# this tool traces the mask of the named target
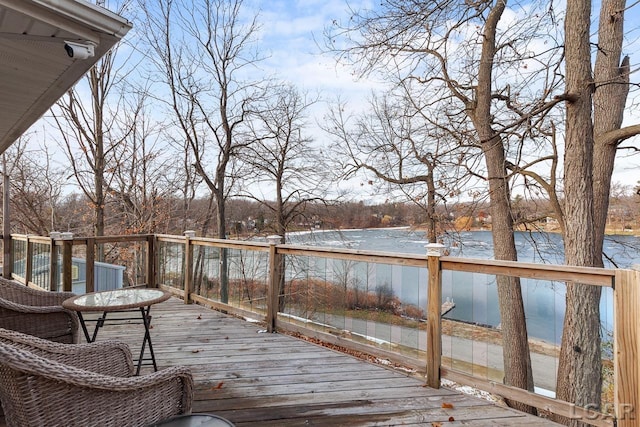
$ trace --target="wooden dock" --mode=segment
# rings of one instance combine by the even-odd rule
[[[425,387],[424,380],[283,334],[268,334],[262,325],[242,320],[196,305],[186,305],[179,299],[173,298],[152,308],[152,339],[159,368],[185,364],[192,369],[196,385],[194,412],[213,413],[227,418],[238,426],[390,426],[394,425],[423,426],[551,426],[557,424],[444,388],[438,390]],[[142,336],[142,325],[107,325],[99,332],[98,341],[116,337],[129,343],[135,358]]]

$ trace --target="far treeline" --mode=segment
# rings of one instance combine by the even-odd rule
[[[297,214],[287,227],[288,231],[406,227],[425,231],[425,213],[422,206],[409,202],[400,202],[373,204],[362,201],[310,202],[305,203],[304,209],[298,207]],[[211,206],[207,199],[193,199],[185,211],[181,198],[169,198],[155,201],[149,206],[147,211],[128,209],[131,205],[112,197],[105,210],[105,235],[158,234],[182,235],[186,230],[195,230],[198,236],[214,237],[215,222],[208,233],[202,233]],[[53,231],[66,231],[78,236],[93,236],[94,227],[91,202],[80,194],[67,195],[57,202],[53,211],[47,199],[42,197],[42,193],[25,191],[15,187],[12,193],[10,208],[12,213],[11,226],[13,233],[47,236]],[[272,235],[278,232],[273,206],[275,202],[258,202],[250,199],[230,198],[226,204],[228,239],[242,239]],[[437,208],[437,219],[438,239],[445,233],[473,230],[491,230],[492,224],[489,205],[485,203],[455,203],[450,206],[442,205]],[[559,232],[558,224],[547,200],[527,200],[517,196],[512,202],[514,222],[514,230]],[[611,201],[607,229],[609,234],[631,234],[640,235],[640,194],[626,195],[621,194]]]

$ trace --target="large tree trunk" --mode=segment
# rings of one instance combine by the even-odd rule
[[[594,132],[593,178],[594,204],[595,240],[594,266],[603,266],[602,254],[604,237],[610,197],[611,182],[618,140],[607,137],[609,132],[620,129],[629,88],[629,58],[627,57],[620,63],[623,39],[623,12],[625,8],[625,0],[603,0],[600,13],[598,37],[598,47],[594,72],[596,88],[593,96]]]
[[[228,259],[228,250],[225,248],[220,248],[219,268],[220,296],[220,301],[223,303],[228,303],[229,299]],[[221,239],[226,239],[226,227],[225,200],[223,192],[223,188],[219,182],[216,195],[217,211],[217,237]]]
[[[498,299],[501,317],[503,344],[503,359],[505,375],[504,382],[509,385],[532,391],[534,386],[532,373],[525,314],[519,277],[497,276]],[[483,145],[489,177],[489,187],[491,204],[490,211],[492,219],[492,234],[495,260],[517,260],[510,201],[510,190],[506,176],[504,150],[500,139],[496,137]],[[518,402],[508,401],[509,405],[520,410],[532,413],[536,412],[534,408]]]
[[[623,22],[624,0],[604,0],[601,7],[598,36],[598,50],[595,67],[595,82],[590,81],[591,76],[589,42],[590,1],[574,0],[568,3],[565,27],[566,34],[565,49],[567,76],[567,92],[576,96],[576,100],[567,104],[567,130],[565,154],[565,172],[566,218],[565,253],[567,265],[603,266],[603,246],[610,193],[611,181],[618,139],[609,137],[611,132],[620,129],[628,91],[628,57],[620,64],[623,35]],[[580,406],[592,405],[599,408],[601,400],[601,346],[599,305],[601,292],[599,287],[571,284],[567,290],[567,304],[558,376],[557,397]],[[577,421],[561,420],[572,425],[583,425]],[[593,127],[591,120],[591,101],[593,101]]]
[[[593,169],[593,130],[591,112],[593,83],[591,74],[590,31],[591,4],[589,0],[568,0],[567,7],[565,29],[566,91],[570,97],[566,105],[566,125],[564,167],[565,187],[565,260],[568,265],[588,266],[593,264],[595,253],[595,234],[594,230],[592,173]],[[600,318],[599,309],[600,287],[572,284],[567,284],[566,309],[558,374],[557,397],[580,406],[600,404],[601,387]],[[561,420],[572,425],[582,425],[576,420]]]
[[[487,168],[492,221],[492,233],[495,259],[515,261],[517,256],[513,231],[513,221],[510,200],[510,191],[505,164],[505,151],[502,140],[491,127],[491,106],[493,61],[496,53],[496,28],[507,2],[499,1],[494,6],[489,15],[485,26],[481,57],[478,73],[478,81],[475,108],[471,111],[472,119],[482,146]],[[500,307],[503,342],[503,356],[505,375],[505,384],[533,391],[533,381],[524,309],[519,279],[505,276],[498,276],[497,281],[499,309]],[[520,410],[536,414],[536,409],[520,402],[508,401],[509,405]]]

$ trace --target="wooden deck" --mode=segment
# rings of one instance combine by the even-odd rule
[[[265,333],[261,325],[234,318],[198,305],[186,305],[179,299],[174,298],[152,308],[152,337],[159,368],[174,365],[187,365],[191,367],[197,388],[193,411],[219,414],[240,426],[249,425],[272,426],[375,426],[406,425],[426,426],[439,422],[449,425],[502,426],[533,426],[556,425],[550,422],[446,389],[435,390],[425,387],[423,381],[392,370],[285,335]],[[99,333],[99,338],[135,339],[131,344],[135,355],[139,345],[141,326],[124,335],[122,330],[133,326],[107,326]]]
[[[219,414],[240,426],[390,426],[394,425],[435,426],[463,425],[476,426],[551,426],[556,424],[444,388],[436,390],[424,386],[424,381],[287,335],[264,333],[262,325],[245,321],[196,305],[186,305],[179,299],[173,298],[152,308],[152,339],[159,368],[175,365],[188,365],[192,370],[197,388],[193,411]],[[98,333],[98,341],[116,337],[129,343],[135,358],[142,338],[142,325],[107,325]]]

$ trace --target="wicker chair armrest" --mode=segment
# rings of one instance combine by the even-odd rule
[[[79,368],[106,375],[122,377],[128,377],[134,375],[134,368],[131,351],[126,344],[118,341],[105,341],[71,345],[54,342],[18,332],[0,328],[0,341],[4,341],[18,347],[32,352],[42,357]]]
[[[26,313],[31,313],[35,314],[44,313],[67,312],[75,316],[77,316],[73,311],[65,309],[60,305],[48,305],[44,306],[34,305],[30,305],[2,298],[0,298],[0,307],[10,309],[14,311]]]
[[[58,341],[62,341],[72,343],[78,342],[78,332],[80,328],[80,323],[77,314],[73,311],[65,309],[61,306],[35,306],[20,304],[6,299],[0,298],[0,327],[17,330],[26,333]],[[64,335],[62,339],[54,338],[60,336],[55,334],[50,336],[48,331],[55,331]]]
[[[53,305],[60,305],[65,300],[76,295],[71,292],[60,292],[48,291],[31,288],[18,282],[0,277],[0,297],[11,300],[15,302],[27,305],[38,305],[42,306]]]
[[[22,297],[22,301],[17,301],[26,304],[40,306],[59,306],[67,299],[75,296],[75,294],[71,292],[52,292],[34,289],[26,287],[25,293]]]
[[[71,371],[58,376],[58,372],[44,375],[58,381],[74,386],[88,389],[99,390],[103,390],[109,392],[120,391],[124,392],[145,389],[153,389],[159,387],[164,383],[170,382],[178,380],[181,384],[181,388],[186,384],[192,393],[193,383],[191,372],[189,368],[180,366],[169,367],[155,372],[144,375],[125,378],[105,375],[67,366]]]

